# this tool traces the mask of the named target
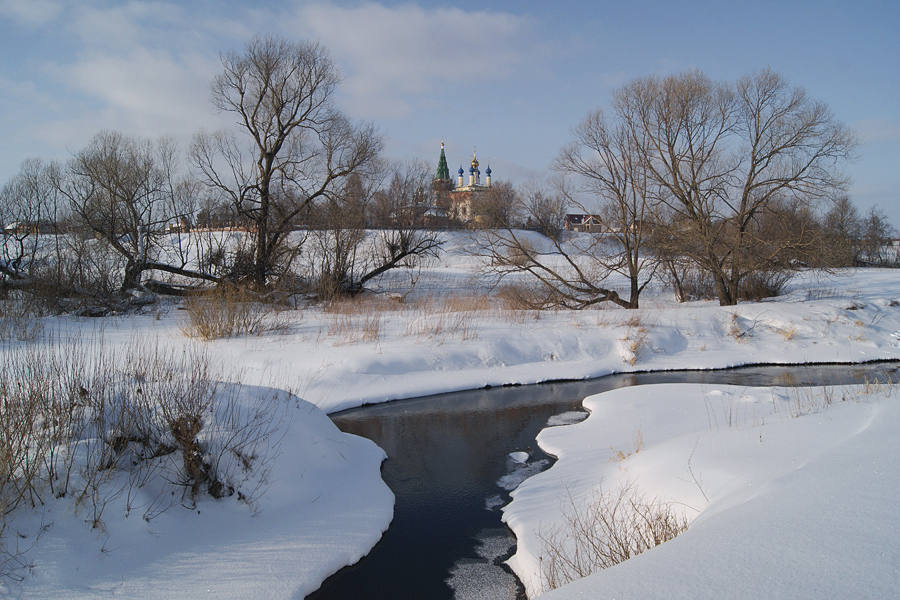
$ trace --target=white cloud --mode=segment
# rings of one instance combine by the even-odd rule
[[[122,55],[88,54],[67,67],[60,75],[71,87],[98,100],[108,109],[121,113],[124,118],[132,119],[143,129],[154,127],[165,129],[187,127],[212,111],[209,101],[209,83],[218,67],[218,62],[208,56],[194,55],[174,55],[167,52],[138,47]]]
[[[131,2],[108,5],[82,5],[74,9],[68,27],[85,46],[110,48],[131,47],[139,44],[148,45],[160,44],[164,45],[179,41],[183,36],[176,35],[182,30],[194,24],[182,7],[174,4],[162,2]]]
[[[534,57],[538,50],[532,45],[530,20],[509,13],[489,11],[463,11],[455,8],[430,10],[414,5],[388,6],[370,3],[352,8],[324,3],[300,6],[292,26],[304,30],[309,36],[322,42],[345,68],[345,81],[341,89],[347,97],[350,111],[364,117],[401,116],[409,109],[410,96],[432,94],[446,86],[464,87],[470,82],[482,82],[496,78],[500,79],[522,73],[529,57]]]
[[[100,129],[114,129],[140,136],[173,135],[185,141],[199,128],[214,129],[232,124],[230,116],[216,113],[209,99],[209,83],[221,67],[218,56],[221,51],[239,47],[254,34],[272,32],[290,39],[317,39],[331,51],[346,78],[339,88],[341,105],[354,117],[381,118],[408,114],[413,106],[422,106],[476,92],[477,86],[496,79],[530,77],[532,65],[542,63],[532,21],[506,12],[423,8],[415,5],[387,6],[371,3],[349,8],[328,3],[292,3],[287,9],[239,8],[214,15],[200,14],[190,7],[169,2],[117,2],[98,0],[65,5],[65,24],[54,28],[51,33],[67,46],[66,52],[47,52],[32,59],[36,66],[25,73],[6,77],[18,83],[15,96],[41,95],[42,112],[34,100],[19,102],[13,129],[42,155],[62,156],[83,146]],[[1,0],[4,10],[12,4]],[[49,27],[41,35],[51,35]]]
[[[215,45],[210,34],[180,6],[163,2],[130,2],[118,4],[85,4],[72,9],[68,16],[66,31],[78,41],[74,55],[48,59],[41,72],[57,85],[69,104],[66,108],[46,117],[34,126],[33,134],[51,147],[78,148],[100,129],[114,129],[133,135],[148,136],[170,135],[186,139],[201,127],[216,128],[223,122],[215,113],[209,97],[210,81],[220,68]]]
[[[53,0],[0,0],[0,16],[5,16],[13,19],[19,23],[32,26],[44,24],[53,20],[61,13],[62,7],[61,3]]]

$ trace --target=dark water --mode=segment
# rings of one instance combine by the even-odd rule
[[[538,449],[534,438],[553,414],[580,410],[583,397],[621,387],[659,383],[707,383],[751,385],[836,385],[876,380],[898,380],[900,364],[894,362],[849,366],[751,367],[719,371],[673,372],[615,375],[592,380],[466,391],[365,407],[331,415],[335,423],[344,431],[372,439],[388,453],[381,474],[396,496],[393,522],[381,541],[358,564],[345,568],[328,579],[318,591],[307,597],[312,600],[406,599],[525,598],[517,581],[501,563],[514,549],[515,539],[501,522],[499,507],[509,501],[509,494],[496,483],[511,472],[518,478],[549,466],[551,460]],[[513,451],[529,452],[527,464],[520,466],[507,457]]]

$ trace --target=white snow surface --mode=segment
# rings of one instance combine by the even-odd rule
[[[859,362],[900,357],[900,286],[897,270],[881,269],[846,271],[834,276],[800,275],[788,294],[773,300],[722,307],[711,301],[676,304],[667,292],[647,293],[639,310],[629,311],[613,307],[583,311],[515,311],[496,308],[467,310],[440,304],[455,294],[487,293],[474,275],[476,264],[464,263],[470,271],[466,282],[457,281],[459,266],[449,259],[446,266],[424,274],[417,293],[430,299],[379,313],[344,314],[327,312],[317,307],[283,313],[286,331],[199,343],[236,381],[287,388],[327,412],[391,400],[489,386],[535,383],[555,379],[583,379],[618,372],[678,369],[711,369],[763,363],[790,364],[822,362]],[[161,314],[103,319],[105,341],[124,344],[135,337],[160,339],[160,344],[179,348],[198,343],[181,334],[187,316],[180,309]],[[69,318],[59,320],[67,331],[80,330],[89,337],[97,328],[97,320]],[[442,276],[454,275],[449,291],[441,291]]]
[[[74,511],[69,499],[48,502],[44,510],[16,521],[14,529],[33,536],[42,524],[50,524],[26,559],[34,565],[22,583],[0,580],[0,597],[33,598],[144,598],[148,599],[197,598],[301,598],[318,588],[324,578],[345,565],[358,561],[378,540],[391,521],[394,497],[379,475],[384,452],[369,440],[340,432],[325,414],[309,403],[278,390],[243,387],[242,395],[265,395],[268,401],[286,404],[286,421],[278,452],[271,466],[271,483],[252,508],[231,498],[221,500],[201,499],[193,511],[177,504],[146,522],[139,511],[123,517],[119,499],[114,499],[104,513],[102,530],[92,529],[84,521],[86,510]],[[151,499],[138,497],[134,502],[139,506]]]
[[[579,424],[545,429],[537,438],[541,448],[560,458],[550,469],[525,481],[513,494],[514,500],[504,508],[504,519],[518,537],[517,553],[508,561],[533,597],[552,599],[649,598],[896,598],[900,587],[900,545],[896,540],[900,519],[895,503],[900,477],[895,460],[900,447],[900,389],[854,386],[804,389],[668,384],[620,389],[585,399],[591,417]],[[584,508],[602,490],[616,490],[626,484],[683,512],[693,523],[678,537],[625,562],[545,594],[540,562],[549,533],[566,531],[564,522],[573,505]]]
[[[364,404],[470,388],[600,376],[614,372],[719,368],[756,363],[854,362],[900,358],[900,281],[897,270],[871,269],[799,274],[783,297],[724,308],[710,301],[675,304],[670,292],[650,285],[635,312],[607,306],[597,310],[537,312],[455,306],[447,299],[490,293],[492,281],[481,273],[482,260],[469,255],[473,233],[446,233],[442,257],[423,269],[409,303],[384,312],[349,314],[313,307],[281,314],[287,325],[272,333],[205,342],[184,336],[185,311],[153,308],[146,314],[98,319],[47,317],[44,328],[64,337],[103,337],[105,345],[125,347],[137,339],[178,351],[198,344],[208,353],[212,366],[249,390],[288,390],[291,416],[270,482],[255,512],[233,500],[203,500],[195,511],[174,507],[147,524],[138,517],[104,518],[106,532],[91,531],[82,512],[51,501],[44,514],[13,518],[16,527],[51,524],[26,556],[34,566],[23,583],[0,581],[0,597],[132,597],[299,598],[317,588],[326,576],[367,553],[391,521],[393,497],[379,477],[384,453],[371,442],[340,433],[324,414]],[[687,534],[632,561],[638,566],[661,560],[658,572],[642,568],[640,577],[669,589],[698,571],[694,562],[669,581],[676,563],[653,557],[674,555],[711,564],[727,551],[703,549],[732,544],[732,556],[769,536],[786,543],[792,532],[818,525],[822,534],[804,533],[812,542],[767,555],[763,544],[757,561],[741,559],[720,570],[718,582],[738,569],[743,581],[757,576],[761,587],[771,575],[856,549],[841,523],[860,524],[873,541],[897,529],[896,522],[860,522],[883,503],[888,484],[900,490],[888,460],[898,448],[885,434],[898,412],[889,402],[851,401],[792,420],[785,411],[766,417],[761,434],[750,421],[727,429],[721,424],[770,405],[769,391],[719,390],[732,404],[719,405],[697,390],[641,388],[609,394],[608,420],[597,417],[608,398],[585,402],[593,414],[583,423],[544,430],[540,444],[563,459],[550,470],[521,484],[505,517],[520,538],[519,552],[510,563],[526,580],[533,575],[534,527],[552,517],[564,490],[585,490],[624,470],[643,488],[702,510]],[[625,450],[640,427],[646,448],[617,465],[590,453],[614,447]],[[565,446],[565,437],[600,422],[616,436],[595,438],[594,447]],[[628,582],[638,585],[633,566],[624,565],[600,574],[627,597]],[[693,466],[712,502],[700,504],[696,484],[683,478],[688,451],[699,437]],[[749,452],[734,466],[715,450],[736,435]],[[396,272],[378,282],[379,291],[403,292],[407,276]],[[879,566],[896,555],[896,543],[865,559]],[[748,545],[728,538],[728,527],[747,528]],[[681,473],[681,478],[661,477],[652,457]],[[887,585],[896,568],[871,576],[872,586]],[[750,516],[763,515],[768,506],[771,518],[756,530]],[[556,478],[571,464],[576,475]],[[794,505],[807,496],[810,512]],[[533,246],[550,248],[535,233]],[[825,560],[834,578],[841,569]],[[849,559],[845,571],[861,564]]]

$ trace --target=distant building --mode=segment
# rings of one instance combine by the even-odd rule
[[[564,221],[564,229],[568,231],[585,232],[597,233],[605,231],[603,223],[600,217],[596,215],[584,214],[566,214]]]
[[[11,223],[3,227],[3,232],[7,234],[14,235],[47,234],[51,234],[58,233],[59,229],[58,224],[54,222],[46,220],[41,220],[37,221],[20,221]]]
[[[482,183],[479,162],[475,153],[468,169],[468,182],[464,180],[465,171],[461,165],[457,172],[458,176],[455,183],[451,180],[443,141],[436,174],[433,184],[437,207],[445,212],[447,218],[452,222],[468,226],[474,225],[478,219],[476,207],[481,199],[488,200],[491,189],[491,179],[492,171],[489,165],[486,169],[484,182]]]

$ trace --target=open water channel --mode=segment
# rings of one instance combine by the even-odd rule
[[[418,599],[518,599],[526,597],[518,581],[502,563],[515,549],[515,538],[501,521],[500,507],[510,501],[509,491],[526,477],[550,466],[552,459],[539,450],[534,438],[552,417],[573,421],[586,415],[575,415],[586,396],[622,387],[660,383],[702,383],[765,386],[839,385],[877,380],[899,381],[900,362],[886,362],[861,365],[797,366],[762,366],[713,371],[678,371],[613,375],[592,380],[473,390],[367,406],[331,415],[341,430],[372,439],[389,455],[382,468],[382,476],[396,496],[393,521],[379,543],[358,564],[344,568],[325,581],[309,600]],[[508,456],[515,451],[528,453],[526,462],[517,462]]]

